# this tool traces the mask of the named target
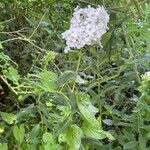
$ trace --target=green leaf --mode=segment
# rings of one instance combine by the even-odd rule
[[[25,118],[29,118],[30,115],[34,116],[33,115],[37,110],[36,106],[33,105],[35,104],[31,104],[27,107],[19,109],[21,110],[16,114],[17,116],[17,120],[21,121],[27,119]]]
[[[29,142],[34,144],[38,143],[38,136],[40,129],[40,125],[38,124],[34,126],[32,130],[29,134],[28,139]]]
[[[37,75],[42,79],[44,80],[42,81],[49,82],[56,81],[57,79],[57,74],[56,74],[53,72],[44,70]]]
[[[109,31],[111,32],[106,32],[108,33],[104,34],[101,40],[102,45],[105,46],[108,42],[110,39],[112,35],[112,31]]]
[[[97,150],[109,150],[100,142],[102,141],[92,138],[86,138],[88,137],[84,138],[83,137],[82,142],[85,143],[85,146],[88,146],[87,143],[90,145],[94,146]]]
[[[21,144],[23,142],[25,134],[25,129],[24,124],[17,126],[15,125],[13,129],[13,134],[16,140]]]
[[[59,78],[58,77],[58,82],[60,85],[61,86],[62,85],[68,81],[72,80],[71,81],[74,79],[74,78],[76,74],[76,72],[68,70],[64,72],[63,72]]]
[[[58,150],[56,149],[61,150],[62,148],[59,144],[55,144],[57,143],[54,141],[53,135],[49,132],[45,132],[43,135],[42,139],[45,144],[44,145],[44,150]]]
[[[49,62],[50,62],[54,60],[56,55],[58,54],[52,51],[48,51],[48,53],[47,51],[43,59],[44,63],[44,68],[46,69],[48,66]]]
[[[112,134],[106,131],[103,131],[103,132],[109,140],[115,140],[115,139],[112,135]]]
[[[44,145],[44,150],[62,150],[62,148],[59,144],[55,144],[47,143],[45,144]],[[42,150],[43,150],[43,149],[42,148]]]
[[[40,94],[38,93],[42,92],[52,92],[57,89],[57,83],[56,85],[57,78],[57,74],[54,73],[49,71],[44,70],[38,74],[37,73],[37,77],[38,77],[40,81],[35,83],[35,89],[36,93]]]
[[[11,113],[0,112],[0,114],[3,120],[10,125],[14,123],[16,120],[16,115],[15,115]]]
[[[3,61],[10,61],[11,60],[9,56],[4,54],[2,51],[0,54],[0,60]]]
[[[144,136],[145,135],[141,135],[140,133],[139,138],[139,146],[141,150],[145,150],[146,149],[146,145],[147,141]]]
[[[103,130],[98,126],[96,128],[94,121],[93,124],[91,124],[85,121],[82,127],[83,133],[87,136],[91,138],[100,139],[108,138],[110,140],[114,140],[114,138],[110,133]]]
[[[8,146],[7,143],[0,143],[0,150],[8,150]]]
[[[97,129],[94,124],[95,124],[93,121],[93,125],[85,121],[82,127],[83,132],[86,136],[97,139],[102,139],[106,138],[106,136],[102,129],[101,130],[98,126]]]
[[[71,125],[71,121],[72,121],[69,117],[67,118],[62,122],[57,123],[53,129],[53,132],[55,137],[59,136],[59,135],[67,130],[67,128]]]
[[[2,124],[0,124],[0,134],[4,132],[5,126]]]
[[[53,138],[53,135],[51,133],[47,132],[44,133],[42,138],[44,143],[49,143],[54,144],[55,142]]]
[[[69,107],[60,105],[56,108],[62,112],[60,113],[62,118],[62,122],[63,121],[71,114],[71,109]]]
[[[111,140],[114,140],[113,136],[109,133],[102,130],[99,122],[98,121],[97,119],[96,121],[95,115],[98,111],[98,109],[92,105],[90,101],[90,97],[89,96],[85,94],[80,92],[80,93],[77,94],[77,98],[76,99],[77,101],[77,105],[83,117],[84,123],[83,127],[82,127],[84,134],[85,134],[90,137],[92,137],[98,139],[103,139],[107,137],[108,138]]]
[[[2,43],[0,41],[0,49],[3,49]]]
[[[76,125],[71,125],[71,127],[66,131],[65,138],[67,142],[67,143],[69,146],[71,150],[79,150],[81,143],[82,132],[81,128],[80,128]]]
[[[102,120],[106,125],[110,126],[113,125],[113,121],[110,119],[104,119]]]
[[[95,126],[99,126],[99,124],[95,117],[95,115],[98,111],[98,109],[92,105],[90,101],[90,97],[87,95],[81,92],[79,93],[78,93],[76,98],[77,102],[77,107],[78,105],[79,110],[81,113],[84,119],[90,123],[94,124],[93,123],[94,121],[95,125]]]
[[[11,67],[9,67],[8,70],[3,71],[4,75],[15,84],[18,85],[19,85],[18,80],[19,82],[20,77],[17,70],[15,68]]]
[[[137,141],[131,141],[127,143],[123,146],[123,149],[132,150],[132,149],[137,147],[138,143]]]

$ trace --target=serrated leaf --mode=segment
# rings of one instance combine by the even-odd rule
[[[146,138],[142,135],[140,133],[139,138],[139,146],[141,150],[145,150],[146,148],[146,147],[147,143],[146,145],[147,141]]]
[[[32,104],[27,107],[19,109],[21,110],[17,113],[17,120],[21,121],[22,120],[27,119],[25,118],[30,116],[30,114],[34,114],[36,111],[37,110],[35,106],[33,105],[35,104]]]
[[[77,94],[76,98],[77,102],[77,107],[78,105],[79,110],[81,113],[84,119],[88,121],[89,123],[93,123],[94,121],[95,125],[95,126],[99,126],[99,124],[95,117],[95,115],[98,111],[98,109],[92,105],[90,101],[90,97],[87,95],[81,92]]]
[[[65,136],[67,143],[69,146],[71,150],[79,150],[81,143],[82,132],[81,127],[80,129],[77,125],[73,124],[75,125],[71,125],[71,126],[66,132]]]
[[[29,142],[34,144],[38,143],[38,136],[40,129],[40,125],[38,124],[34,126],[32,130],[29,134],[28,139]]]
[[[89,122],[84,122],[84,125],[82,127],[83,133],[88,137],[96,139],[102,139],[106,138],[106,136],[103,132],[103,130],[98,127],[96,128],[94,124],[96,124],[93,122],[92,121],[93,125],[88,123]]]
[[[23,142],[25,134],[25,131],[24,124],[17,126],[15,125],[13,128],[13,134],[15,138],[17,141],[18,142],[21,144]]]
[[[53,129],[54,136],[56,137],[62,133],[66,131],[65,130],[71,125],[71,121],[72,121],[69,117],[67,118],[62,122],[57,123]]]
[[[16,115],[15,115],[11,113],[0,112],[0,114],[3,120],[10,125],[11,124],[13,124],[16,120]]]
[[[38,93],[38,94],[42,92],[54,92],[57,88],[56,79],[57,81],[57,74],[56,74],[53,72],[45,70],[44,70],[36,75],[36,77],[40,78],[39,79],[39,82],[34,82],[35,87],[34,88],[36,93]]]
[[[108,138],[111,140],[114,140],[113,136],[109,133],[102,130],[99,122],[98,121],[97,119],[96,121],[95,115],[98,111],[98,109],[92,105],[90,101],[90,97],[88,95],[84,95],[86,94],[79,92],[81,93],[78,93],[76,98],[77,100],[77,105],[83,117],[84,123],[82,127],[82,129],[85,135],[89,137],[91,137],[97,139],[103,139],[107,137]]]
[[[94,124],[96,123],[91,124],[85,121],[82,127],[83,133],[88,137],[96,139],[101,139],[108,138],[110,140],[114,140],[114,138],[110,133],[103,130],[99,127],[97,125],[97,128]]]

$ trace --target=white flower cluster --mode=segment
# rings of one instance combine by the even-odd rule
[[[107,24],[109,21],[109,16],[104,8],[104,7],[99,6],[96,8],[94,8],[90,6],[86,7],[88,8],[78,8],[80,7],[75,8],[75,12],[73,13],[73,17],[71,20],[70,29],[65,31],[66,32],[62,33],[62,38],[66,40],[66,44],[67,46],[64,51],[65,51],[66,54],[71,48],[75,49],[80,49],[86,45],[93,45],[100,42],[102,36],[107,30],[108,29]]]

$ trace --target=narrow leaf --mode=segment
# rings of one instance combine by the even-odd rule
[[[15,125],[13,129],[13,134],[16,140],[21,144],[23,142],[25,134],[25,131],[24,124],[17,126]]]
[[[9,125],[14,123],[15,120],[16,122],[16,115],[15,115],[11,113],[0,112],[0,114],[2,118],[5,122],[9,124]]]

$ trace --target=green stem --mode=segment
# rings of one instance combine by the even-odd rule
[[[37,26],[29,37],[28,39],[31,39],[35,33],[38,29],[41,24],[41,23],[43,20],[46,14],[46,12],[45,12],[38,24]]]
[[[73,84],[72,88],[72,92],[74,92],[75,88],[76,81],[76,77],[78,74],[81,61],[82,55],[81,51],[80,53],[79,51],[79,56],[76,69],[76,74]]]
[[[65,98],[65,100],[68,104],[68,105],[71,110],[70,100],[66,95],[59,91],[55,91],[53,92],[61,95]]]
[[[40,115],[41,121],[41,127],[43,132],[44,126],[44,122],[43,113],[42,115],[41,111],[39,107],[41,102],[40,101],[41,95],[39,95],[37,99],[38,111]]]
[[[1,44],[12,41],[19,40],[28,42],[30,44],[38,49],[42,52],[48,51],[38,46],[32,42],[31,43],[30,39],[28,39],[25,37],[21,38],[23,37],[18,37],[16,38],[8,39],[0,42]]]
[[[136,80],[139,85],[141,84],[141,82],[137,68],[137,64],[136,64],[134,55],[132,51],[132,47],[130,45],[129,41],[128,36],[125,30],[122,28],[123,30],[125,41],[127,46],[129,50],[130,59],[134,60],[133,66],[133,70],[135,74]]]
[[[7,81],[7,79],[3,76],[1,75],[0,77],[3,81],[8,87],[15,95],[19,95],[18,94],[14,89]]]
[[[15,19],[15,17],[12,18],[8,20],[6,20],[2,22],[0,22],[0,25],[6,23],[7,23]]]

